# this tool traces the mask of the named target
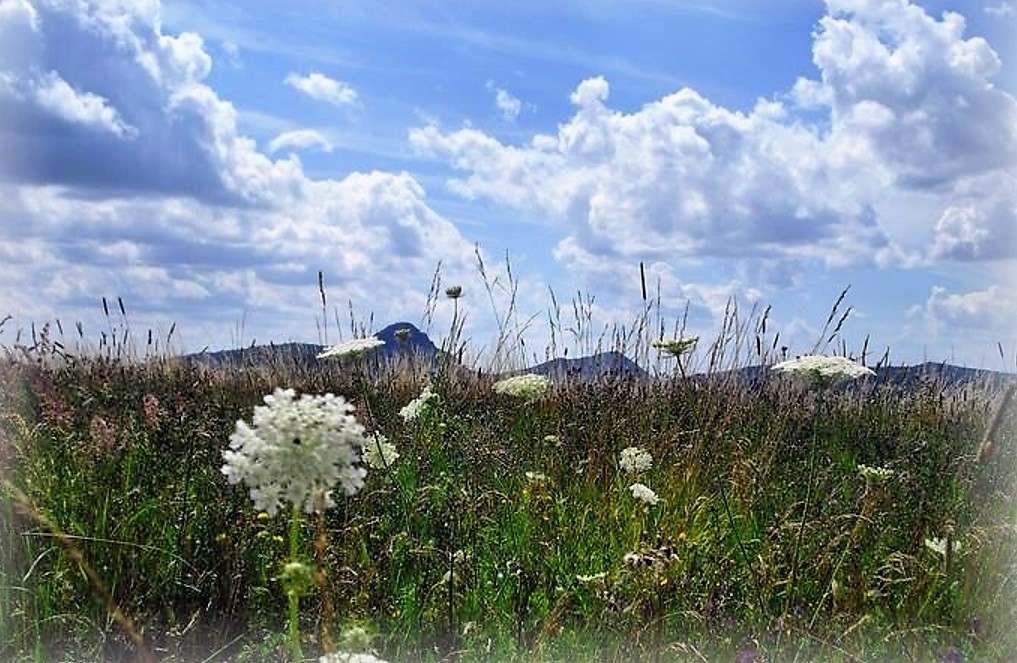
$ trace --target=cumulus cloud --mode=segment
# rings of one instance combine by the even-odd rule
[[[21,66],[32,60],[34,53],[38,46],[37,37],[39,27],[38,11],[26,0],[8,0],[0,4],[0,70]]]
[[[999,57],[982,37],[965,37],[965,19],[949,11],[938,20],[907,0],[876,3],[853,0],[829,0],[815,36],[813,58],[820,77],[799,80],[784,99],[761,100],[746,112],[727,110],[687,87],[626,114],[610,107],[610,83],[601,76],[582,81],[569,96],[577,112],[553,134],[537,134],[525,145],[508,145],[472,127],[446,131],[433,124],[411,130],[409,139],[420,153],[446,160],[464,175],[448,182],[451,190],[467,198],[486,198],[541,214],[566,233],[555,254],[578,272],[596,259],[631,263],[633,259],[738,258],[744,260],[822,262],[831,267],[913,265],[923,260],[981,260],[1014,256],[1015,190],[1006,181],[1017,158],[1017,100],[990,82],[1002,67]],[[899,241],[911,241],[909,223],[893,212],[911,192],[920,192],[936,213],[927,223],[931,245],[904,248]],[[803,110],[827,113],[818,124],[799,113]]]
[[[1001,260],[1017,256],[1017,176],[1012,172],[1000,172],[993,175],[970,179],[957,188],[955,194],[936,222],[934,230],[935,234],[930,254],[933,259],[967,261]]]
[[[346,83],[332,79],[319,72],[313,72],[305,76],[301,76],[295,73],[288,74],[286,78],[285,83],[314,99],[326,102],[336,106],[344,106],[355,104],[359,98],[355,89]]]
[[[269,151],[273,153],[285,149],[304,149],[315,148],[330,153],[334,147],[330,140],[319,131],[311,129],[301,129],[279,133],[269,144]]]
[[[992,285],[985,289],[966,292],[950,292],[946,287],[934,286],[924,305],[913,307],[909,312],[909,317],[922,319],[928,326],[937,327],[946,324],[952,327],[970,330],[985,330],[996,329],[1017,319],[1017,296],[1012,289],[997,285]]]
[[[982,37],[965,38],[966,20],[957,13],[947,12],[938,20],[907,0],[873,3],[850,0],[827,0],[828,14],[820,20],[813,49],[813,59],[821,74],[820,81],[799,80],[792,95],[804,105],[829,104],[833,126],[832,141],[842,137],[862,142],[888,167],[896,185],[904,187],[932,187],[1010,166],[1017,160],[1017,99],[993,86],[990,79],[1000,71],[1001,59]]]
[[[197,343],[225,344],[241,316],[246,316],[251,332],[264,331],[263,340],[313,340],[317,270],[348,300],[384,319],[406,318],[423,312],[427,284],[439,261],[448,278],[465,280],[475,251],[452,224],[429,207],[423,187],[409,173],[352,173],[341,179],[308,178],[295,156],[275,160],[258,151],[254,141],[238,132],[236,110],[205,83],[213,62],[198,34],[162,34],[157,3],[27,3],[15,0],[0,4],[0,36],[14,27],[27,29],[26,57],[5,55],[0,64],[4,110],[0,122],[0,154],[19,153],[22,159],[0,159],[0,274],[4,281],[0,309],[22,319],[78,318],[93,330],[101,327],[99,298],[121,296],[138,325],[201,320]],[[327,147],[328,140],[313,131],[277,135],[275,147]]]
[[[473,128],[444,133],[432,125],[411,131],[410,141],[419,151],[446,158],[469,176],[451,182],[454,190],[466,196],[484,196],[521,208],[535,209],[563,226],[568,233],[557,254],[579,266],[581,253],[630,261],[634,258],[784,256],[792,253],[838,264],[876,261],[893,252],[871,209],[832,183],[860,170],[866,154],[841,156],[841,163],[822,159],[822,139],[815,131],[784,120],[785,109],[778,103],[762,101],[749,113],[728,111],[686,88],[626,115],[607,106],[610,90],[605,78],[584,80],[570,96],[578,111],[570,121],[559,126],[558,135],[538,135],[525,147],[507,146]]]
[[[28,184],[53,184],[143,195],[189,195],[220,204],[243,204],[287,197],[299,186],[299,171],[292,162],[272,162],[256,151],[254,143],[236,134],[236,110],[204,84],[213,64],[198,34],[168,35],[159,30],[159,3],[36,3],[28,13],[20,0],[0,14],[0,35],[13,28],[20,36],[19,55],[4,56],[0,65],[4,110],[0,119],[0,179]]]
[[[89,92],[79,92],[75,90],[54,71],[40,78],[32,91],[36,101],[40,107],[67,121],[106,130],[120,137],[137,135],[137,129],[125,124],[116,109],[111,107],[105,98]]]

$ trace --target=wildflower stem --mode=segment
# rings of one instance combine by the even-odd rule
[[[793,550],[787,594],[785,600],[784,616],[791,610],[791,604],[794,594],[798,559],[804,535],[806,521],[810,505],[815,473],[815,466],[816,448],[818,444],[817,436],[818,417],[824,401],[823,396],[823,389],[825,385],[820,384],[815,400],[812,421],[812,436],[809,454],[806,491],[797,537]]]
[[[299,603],[300,591],[294,586],[286,588],[288,601],[288,644],[292,659],[295,663],[303,658],[300,644],[299,625]],[[289,537],[289,557],[291,562],[298,562],[300,522],[300,507],[294,504],[291,511],[291,517]]]

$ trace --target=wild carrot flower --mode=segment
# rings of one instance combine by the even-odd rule
[[[535,484],[543,484],[547,482],[548,478],[546,474],[540,472],[530,471],[525,472],[525,477],[528,482]]]
[[[940,555],[945,557],[947,554],[947,548],[948,544],[947,539],[935,537],[937,538],[925,539],[924,543],[927,548]],[[961,546],[957,541],[950,541],[950,547],[953,552],[960,552]]]
[[[826,383],[849,379],[853,379],[876,374],[872,370],[845,357],[835,356],[829,357],[821,355],[805,355],[792,360],[788,360],[774,365],[771,369],[781,372],[786,372],[806,374]]]
[[[367,338],[350,340],[330,347],[317,355],[318,359],[333,357],[359,357],[374,348],[382,345],[386,342],[376,337],[372,336]]]
[[[431,391],[430,385],[428,385],[417,398],[414,399],[400,410],[399,414],[406,422],[416,419],[429,403],[433,400],[438,398],[438,394]]]
[[[628,487],[634,498],[650,506],[655,505],[661,500],[654,491],[645,485],[637,482]]]
[[[375,433],[372,439],[366,442],[364,449],[364,460],[369,467],[373,469],[383,469],[390,466],[399,458],[399,454],[394,444],[388,441],[386,437],[380,434]]]
[[[461,286],[457,285],[449,286],[445,291],[446,296],[450,299],[454,300],[459,298],[463,295],[463,290]]]
[[[695,346],[699,339],[698,335],[693,337],[665,340],[654,340],[651,345],[663,352],[671,355],[675,357],[679,357],[688,352]]]
[[[857,469],[866,482],[877,485],[882,484],[890,478],[894,476],[894,471],[890,469],[882,467],[872,467],[862,464],[858,464]]]
[[[496,393],[509,395],[531,401],[535,400],[544,394],[550,384],[547,377],[535,374],[523,374],[500,380],[493,385],[493,389]]]
[[[382,659],[378,658],[371,654],[367,653],[336,652],[323,655],[318,659],[320,663],[387,663]]]
[[[297,400],[293,389],[278,389],[264,397],[265,406],[255,406],[252,426],[239,419],[230,440],[229,449],[222,452],[224,463],[221,470],[230,484],[245,483],[255,507],[274,516],[285,501],[312,513],[334,505],[330,494],[333,486],[338,482],[347,494],[354,495],[363,485],[366,470],[359,466],[360,454],[365,444],[364,429],[351,414],[353,407],[342,398],[329,393],[322,396],[303,395]]]
[[[652,455],[644,449],[638,447],[630,446],[621,451],[619,459],[619,465],[622,470],[628,473],[638,473],[644,471],[649,470],[652,465]]]

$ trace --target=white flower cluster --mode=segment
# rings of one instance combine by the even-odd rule
[[[416,419],[432,399],[437,399],[439,395],[431,391],[430,385],[428,385],[417,398],[414,399],[400,410],[399,414],[406,422]]]
[[[620,468],[625,472],[630,473],[637,473],[649,470],[652,465],[652,455],[647,451],[638,447],[631,446],[624,449],[620,452],[619,463]]]
[[[377,337],[372,336],[361,339],[355,339],[332,346],[317,355],[318,359],[333,357],[342,357],[346,356],[357,357],[374,348],[385,344],[385,342]]]
[[[941,556],[946,556],[948,543],[947,544],[947,539],[935,537],[931,539],[924,539],[925,546]],[[955,553],[960,551],[962,547],[960,543],[955,541],[950,541],[950,550]]]
[[[862,464],[858,464],[857,469],[865,480],[874,484],[881,484],[895,475],[894,471],[890,469],[882,467],[872,467]]]
[[[547,475],[541,472],[529,471],[525,471],[525,477],[528,482],[535,484],[542,484],[547,483],[549,479],[548,479]]]
[[[333,506],[330,489],[339,482],[346,494],[353,495],[363,486],[366,470],[358,465],[365,442],[364,429],[351,414],[353,407],[341,397],[328,394],[321,396],[303,395],[297,400],[293,389],[278,389],[264,397],[265,406],[255,406],[252,426],[240,419],[230,437],[229,449],[222,452],[224,463],[221,470],[230,484],[245,483],[256,509],[275,515],[285,501],[310,513]]]
[[[382,659],[378,658],[371,654],[367,653],[336,652],[323,655],[318,659],[320,663],[387,663]]]
[[[634,498],[650,506],[655,505],[661,500],[654,491],[645,485],[637,482],[629,486],[629,488]]]
[[[394,444],[388,441],[386,437],[376,432],[371,439],[366,442],[364,450],[364,460],[369,467],[373,469],[383,469],[390,466],[399,458],[399,454]]]
[[[678,357],[692,350],[698,341],[699,336],[667,340],[656,340],[651,343],[652,347],[675,357]]]
[[[845,357],[837,356],[830,357],[821,355],[805,355],[792,360],[785,361],[772,366],[772,370],[783,372],[802,373],[808,374],[825,381],[835,381],[847,379],[853,379],[876,374],[872,370]]]
[[[531,401],[536,400],[545,393],[549,385],[549,381],[547,377],[535,374],[523,374],[500,380],[493,385],[493,389],[496,393],[509,395]]]

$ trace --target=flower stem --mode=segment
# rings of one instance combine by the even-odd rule
[[[303,658],[300,642],[299,625],[299,602],[300,592],[294,587],[286,588],[288,603],[288,644],[292,661],[296,663]],[[294,504],[291,514],[291,518],[289,538],[289,553],[290,561],[298,562],[300,522],[300,508]]]

